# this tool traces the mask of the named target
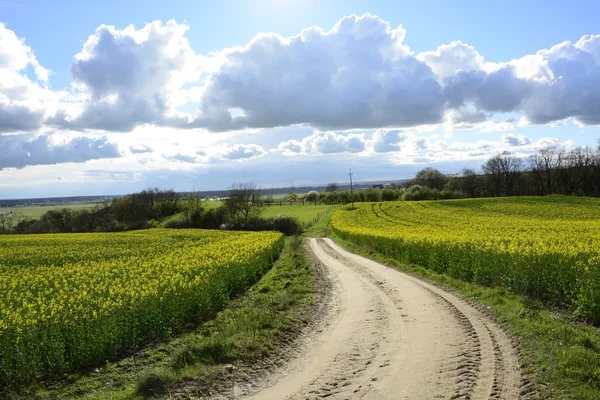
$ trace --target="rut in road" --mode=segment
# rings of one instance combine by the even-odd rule
[[[250,398],[263,400],[277,399],[519,399],[521,375],[517,358],[509,340],[504,332],[479,311],[456,296],[411,276],[346,251],[328,239],[310,239],[310,248],[315,257],[325,266],[332,282],[334,304],[331,308],[327,326],[314,335],[310,347],[267,381],[264,388]]]

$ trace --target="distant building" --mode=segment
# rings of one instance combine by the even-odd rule
[[[380,184],[376,184],[372,185],[372,188],[375,189],[383,189],[384,187],[384,185]]]

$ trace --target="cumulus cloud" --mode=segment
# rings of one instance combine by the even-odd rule
[[[72,89],[69,94],[54,92],[47,87],[50,73],[38,63],[32,50],[12,31],[0,23],[0,132],[36,131],[45,125],[78,130],[128,131],[142,124],[176,128],[204,128],[214,131],[275,127],[303,124],[328,132],[362,129],[393,129],[445,123],[452,130],[478,128],[510,132],[512,124],[492,122],[496,113],[508,113],[532,124],[554,123],[570,118],[579,125],[600,125],[600,35],[586,35],[575,43],[565,42],[520,58],[499,63],[486,62],[474,46],[458,41],[440,45],[434,50],[416,54],[404,44],[405,30],[402,26],[394,27],[380,18],[367,14],[344,17],[328,31],[313,27],[303,30],[296,36],[284,37],[274,34],[259,34],[245,45],[202,55],[195,53],[186,36],[189,26],[172,21],[155,21],[137,29],[133,25],[123,29],[102,25],[87,39],[71,65]],[[364,137],[341,143],[336,136],[325,135],[314,148],[307,148],[310,142],[292,141],[281,144],[281,151],[287,153],[316,152],[362,152],[369,144]],[[392,152],[400,142],[393,143],[393,132],[370,143],[376,152]],[[182,112],[194,108],[198,110],[192,115]]]
[[[326,32],[318,28],[308,28],[295,37],[285,38],[271,34],[260,34],[245,46],[224,51],[219,55],[226,60],[217,71],[207,77],[197,117],[189,126],[203,126],[215,131],[253,127],[270,127],[304,123],[319,128],[334,130],[396,126],[413,126],[443,122],[445,112],[456,112],[451,117],[459,124],[465,125],[483,122],[495,113],[522,113],[531,123],[542,124],[571,117],[583,124],[600,124],[600,109],[596,106],[600,101],[600,36],[586,36],[574,44],[567,42],[531,55],[501,63],[489,63],[470,45],[460,42],[440,46],[435,50],[414,55],[403,43],[405,32],[401,26],[393,30],[388,23],[376,17],[366,15],[345,17],[332,29]]]
[[[40,65],[30,47],[11,30],[0,22],[0,134],[9,132],[30,131],[41,127],[44,120],[47,106],[44,102],[49,102],[52,95],[43,85],[48,81],[49,71]],[[30,79],[27,75],[27,68],[32,68],[37,80]]]
[[[240,144],[236,145],[230,146],[223,150],[217,153],[217,158],[224,160],[237,160],[258,158],[264,156],[267,152],[260,146],[252,144],[246,145],[241,145]]]
[[[162,154],[163,158],[172,161],[179,161],[185,163],[203,163],[207,164],[225,160],[230,161],[252,159],[259,158],[267,154],[267,152],[263,147],[253,144],[237,144],[235,145],[222,145],[207,149],[198,149],[191,153],[186,153],[182,152],[170,154]]]
[[[531,139],[526,136],[522,135],[516,135],[512,134],[508,133],[510,134],[504,134],[502,137],[502,143],[506,144],[510,146],[522,146],[527,145],[532,143]]]
[[[149,153],[154,152],[152,148],[146,145],[140,144],[136,144],[138,145],[133,145],[129,147],[130,152],[133,154],[138,154]]]
[[[414,125],[436,122],[440,119],[443,109],[442,91],[434,73],[402,43],[406,32],[401,26],[394,28],[379,18],[366,14],[360,17],[352,16],[343,18],[329,31],[314,27],[302,31],[297,36],[286,38],[273,34],[260,34],[244,47],[225,50],[220,56],[226,60],[218,70],[207,77],[203,95],[200,101],[199,113],[191,125],[205,127],[217,131],[251,127],[272,127],[303,123],[326,129],[340,129]],[[232,115],[232,109],[242,110],[243,114]]]
[[[105,137],[100,138],[88,137],[76,137],[68,139],[61,138],[57,135],[39,135],[24,134],[20,135],[6,135],[0,136],[0,170],[8,168],[23,168],[27,166],[42,165],[48,165],[71,162],[80,163],[97,159],[117,158],[122,156],[117,145],[111,142]]]
[[[79,115],[72,116],[62,109],[48,123],[75,129],[100,129],[110,131],[129,131],[139,124],[150,123],[161,125],[168,125],[176,122],[175,109],[178,105],[177,96],[184,84],[198,81],[200,74],[200,59],[191,48],[185,33],[188,29],[187,25],[169,21],[165,25],[156,20],[137,30],[132,25],[120,31],[113,26],[102,25],[87,40],[71,67],[71,73],[75,86],[87,97]]]
[[[311,135],[304,138],[300,141],[293,140],[284,142],[278,146],[278,150],[284,154],[288,155],[295,154],[313,154],[315,155],[341,153],[359,153],[366,150],[368,141],[365,139],[364,134],[343,134],[332,132],[320,132],[316,131]]]
[[[378,129],[373,133],[371,143],[374,152],[379,153],[398,151],[401,149],[401,144],[409,137],[400,130],[394,129]]]
[[[459,71],[469,71],[482,69],[484,65],[484,57],[480,55],[475,48],[460,41],[456,41],[449,44],[445,44],[440,46],[434,51],[423,52],[417,55],[417,58],[428,65],[433,71],[439,79],[454,75]]]
[[[600,124],[600,60],[600,35],[586,35],[574,44],[567,42],[557,45],[548,50],[541,50],[538,54],[538,63],[541,67],[546,69],[553,79],[548,82],[536,82],[532,85],[536,88],[524,103],[523,108],[526,119],[535,124],[543,124],[571,117],[577,122],[586,125]]]

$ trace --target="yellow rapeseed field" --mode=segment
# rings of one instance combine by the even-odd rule
[[[400,261],[424,266],[457,278],[490,286],[500,286],[555,305],[570,307],[580,315],[600,324],[600,199],[558,196],[542,197],[504,198],[437,201],[368,203],[357,204],[357,209],[351,211],[348,207],[335,213],[332,220],[333,230],[338,236],[373,248]]]
[[[157,229],[122,233],[23,235],[0,236],[0,391],[28,383],[40,377],[64,372],[101,362],[125,351],[134,349],[147,342],[167,337],[209,316],[222,307],[232,294],[242,291],[267,271],[283,246],[283,235],[273,232],[241,232]]]

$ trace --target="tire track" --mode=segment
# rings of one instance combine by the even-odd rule
[[[319,399],[324,398],[347,399],[518,399],[521,379],[517,358],[507,336],[481,312],[456,296],[428,283],[344,250],[328,239],[310,239],[310,249],[314,255],[329,271],[331,279],[334,283],[332,296],[339,300],[328,316],[329,325],[318,333],[309,350],[271,378],[252,399]]]

